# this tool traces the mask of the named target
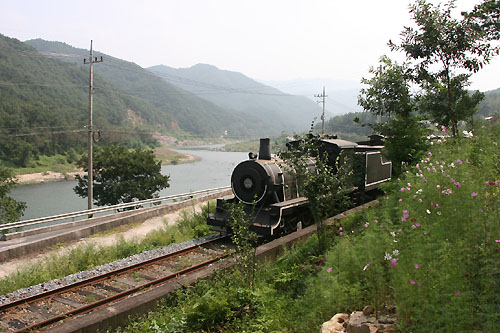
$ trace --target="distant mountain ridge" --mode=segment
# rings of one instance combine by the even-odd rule
[[[343,80],[337,80],[326,78],[313,78],[309,79],[299,79],[279,81],[278,80],[268,81],[260,81],[287,93],[292,94],[306,96],[314,101],[319,100],[313,96],[321,93],[324,86],[328,97],[326,99],[326,110],[331,116],[340,115],[353,112],[360,112],[364,110],[357,104],[358,97],[361,87],[361,83],[353,81]]]
[[[302,96],[294,96],[258,82],[238,72],[223,70],[211,65],[203,64],[198,64],[188,68],[174,68],[163,65],[154,66],[147,69],[166,81],[192,93],[221,107],[236,110],[255,117],[268,123],[290,131],[302,131],[308,129],[313,119],[321,116],[321,110],[316,103]]]
[[[120,89],[115,94],[135,97],[148,104],[149,108],[134,110],[141,118],[145,119],[146,123],[159,129],[164,128],[170,131],[180,130],[196,135],[207,137],[223,136],[226,132],[229,136],[256,136],[280,132],[276,128],[256,118],[218,106],[212,103],[161,79],[134,63],[123,60],[98,52],[94,52],[94,56],[98,57],[103,56],[104,62],[95,65],[95,74],[96,78],[100,77]],[[79,66],[83,66],[81,59],[88,56],[88,50],[75,48],[67,44],[59,42],[51,42],[40,39],[25,41],[41,52],[45,52],[78,55],[82,57],[60,57],[63,61],[71,62]],[[96,82],[95,86],[97,91],[99,86]]]

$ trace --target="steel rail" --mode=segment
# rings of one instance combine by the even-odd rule
[[[205,242],[190,246],[180,250],[131,265],[120,268],[88,278],[51,290],[24,298],[16,300],[12,302],[0,305],[0,312],[9,310],[22,305],[31,303],[72,290],[76,288],[83,287],[109,278],[118,275],[144,267],[166,259],[192,251],[202,246],[221,241],[228,236],[223,235],[209,240]]]
[[[149,199],[110,206],[106,206],[87,210],[45,217],[26,220],[17,222],[0,225],[0,232],[16,228],[20,228],[64,219],[71,218],[98,213],[137,206],[147,204],[153,204],[164,201],[185,197],[230,189],[230,185],[225,187],[222,187],[192,192],[173,195],[157,198]],[[89,220],[81,220],[85,222]]]
[[[208,266],[229,256],[229,254],[223,254],[223,255],[216,257],[196,265],[192,266],[158,279],[130,289],[87,305],[80,307],[68,312],[53,317],[46,320],[18,330],[15,332],[22,332],[39,329],[76,315],[83,314],[110,303],[115,302],[144,289],[162,284],[186,274],[188,274]]]

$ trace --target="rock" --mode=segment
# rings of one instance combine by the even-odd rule
[[[394,322],[394,320],[388,317],[382,317],[379,319],[379,323],[384,324],[393,324]]]
[[[352,313],[349,319],[349,322],[347,326],[347,332],[350,333],[371,333],[369,325],[367,321],[367,317],[360,311],[357,311]]]
[[[329,321],[324,323],[321,328],[321,333],[338,333],[342,332],[355,333],[394,333],[395,329],[394,326],[398,319],[391,317],[382,317],[378,320],[374,317],[363,314],[365,312],[370,314],[374,312],[372,307],[367,306],[361,311],[353,312],[350,316],[342,313],[337,314]]]
[[[339,313],[334,316],[328,321],[322,324],[320,332],[323,333],[336,333],[345,332],[345,327],[347,326],[347,322],[349,319],[349,315],[344,313]]]
[[[362,311],[365,316],[369,316],[374,313],[374,310],[372,306],[370,305],[368,305],[364,307]]]

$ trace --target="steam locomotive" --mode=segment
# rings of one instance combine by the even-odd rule
[[[309,210],[307,197],[302,196],[294,176],[288,172],[281,159],[272,157],[270,149],[270,139],[260,139],[259,154],[249,153],[249,159],[238,164],[233,171],[231,181],[233,196],[218,199],[215,213],[208,216],[207,222],[213,229],[224,232],[229,230],[231,217],[227,207],[231,204],[240,202],[244,204],[247,215],[251,224],[250,229],[260,235],[267,237],[274,237],[300,229],[305,226],[311,224],[312,220]],[[335,136],[323,136],[317,137],[319,155],[326,154],[328,163],[334,166],[337,160],[349,155],[356,156],[361,163],[356,163],[355,174],[359,175],[355,185],[356,193],[366,193],[375,189],[382,183],[390,180],[392,172],[392,163],[382,156],[381,151],[384,147],[381,136],[373,134],[368,141],[354,142],[339,139]],[[291,141],[286,145],[291,146],[298,145],[300,141]],[[311,167],[314,167],[314,156],[311,160]]]

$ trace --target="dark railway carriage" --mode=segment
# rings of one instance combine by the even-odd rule
[[[228,205],[239,202],[243,202],[251,224],[251,229],[262,236],[275,236],[299,229],[304,225],[310,224],[311,220],[307,198],[301,196],[294,177],[281,167],[283,163],[280,159],[271,157],[269,139],[261,139],[259,156],[249,152],[249,159],[238,164],[231,175],[231,185],[234,196],[217,200],[216,212],[208,216],[207,223],[217,230],[226,231],[231,217],[227,209]],[[334,165],[337,158],[343,159],[355,155],[357,160],[355,174],[359,175],[355,186],[358,192],[367,192],[377,188],[379,184],[390,179],[392,171],[392,164],[381,156],[382,143],[380,136],[371,136],[369,141],[356,143],[327,136],[319,138],[319,154],[327,153],[330,165]],[[298,141],[288,143],[292,146],[298,144]],[[311,158],[311,167],[314,167],[314,162]]]

